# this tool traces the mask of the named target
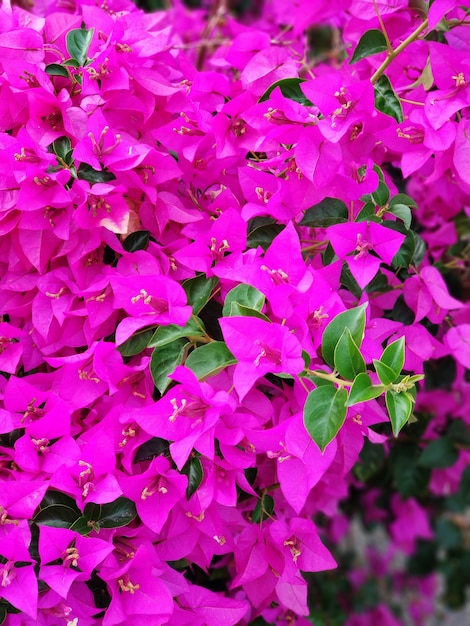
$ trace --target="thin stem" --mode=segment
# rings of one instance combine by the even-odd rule
[[[329,242],[327,241],[320,241],[300,249],[302,253],[310,252],[316,250],[317,250],[324,246]]]
[[[192,316],[191,314],[191,319],[195,322],[200,329],[202,335],[206,341],[206,343],[214,342],[215,340],[206,332],[199,319],[198,317],[193,314]],[[203,343],[202,342],[199,337],[197,339],[199,343]]]
[[[335,373],[331,373],[321,372],[317,370],[309,370],[308,372],[309,374],[318,378],[332,382],[337,385],[341,388],[347,387],[351,387],[353,385],[353,381],[342,380],[337,377]]]
[[[406,103],[418,106],[425,106],[425,103],[423,102],[411,100],[405,98],[399,97],[400,101]]]
[[[383,33],[389,53],[393,53],[393,48],[387,33],[382,17],[378,8],[376,0],[373,0],[374,8],[376,12],[382,33]]]
[[[223,17],[227,12],[226,0],[216,0],[209,18],[202,34],[201,40],[208,40],[212,39],[212,34],[218,25],[220,24]],[[211,44],[209,42],[200,47],[196,62],[196,70],[201,71],[203,67],[207,51]]]
[[[299,376],[297,376],[299,382],[307,393],[308,395],[310,392],[310,391],[305,383],[305,381]]]
[[[264,495],[272,491],[276,490],[280,488],[280,483],[278,482],[262,489],[263,495]]]
[[[416,40],[423,31],[427,28],[428,24],[428,20],[427,19],[417,27],[400,45],[387,55],[387,57],[370,79],[372,84],[375,84],[385,71],[392,62],[398,55],[402,51],[411,43]]]

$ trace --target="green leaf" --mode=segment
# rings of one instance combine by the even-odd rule
[[[306,350],[302,350],[302,357],[304,361],[306,371],[310,367],[311,359],[310,355]]]
[[[427,246],[422,237],[414,231],[411,231],[411,233],[415,243],[415,247],[412,259],[412,263],[416,266],[419,266],[423,260],[427,249]]]
[[[347,263],[344,260],[343,264],[340,277],[340,281],[341,285],[345,287],[355,298],[359,300],[361,298],[363,291],[357,282],[350,269]]]
[[[85,65],[89,48],[94,34],[94,28],[89,29],[81,28],[79,29],[74,29],[68,32],[66,36],[66,48],[71,57],[77,60],[80,66]]]
[[[102,183],[109,182],[116,179],[116,176],[112,173],[103,168],[101,171],[93,169],[89,164],[81,163],[78,169],[77,174],[77,179],[85,180],[93,184],[98,183]]]
[[[377,110],[382,112],[387,115],[392,116],[397,122],[401,123],[403,120],[403,110],[400,101],[393,88],[387,76],[382,74],[374,86],[375,106]]]
[[[407,229],[403,223],[387,220],[383,222],[383,226],[395,231],[399,232],[405,235],[405,239],[392,261],[392,265],[395,267],[401,267],[408,268],[411,264],[418,266],[422,262],[426,248],[426,246],[422,238],[416,233]]]
[[[123,343],[116,348],[122,356],[127,357],[133,356],[140,353],[148,347],[148,343],[151,337],[153,336],[155,327],[144,330],[140,330],[130,337]]]
[[[218,280],[216,277],[209,278],[204,274],[200,274],[193,278],[185,280],[182,284],[184,290],[185,290],[188,302],[192,306],[194,315],[198,315],[202,309],[207,303],[210,300],[212,292]]]
[[[392,265],[395,267],[400,268],[400,267],[407,268],[411,265],[415,253],[416,245],[414,236],[412,231],[409,231],[399,250],[395,255],[392,261]]]
[[[149,230],[143,230],[139,231],[136,231],[132,233],[124,240],[123,245],[124,249],[129,252],[133,252],[139,250],[144,250],[147,246],[149,242],[150,234]]]
[[[464,543],[464,539],[460,528],[450,520],[443,517],[440,517],[436,522],[436,539],[440,547],[449,550],[453,550],[454,549],[459,550]]]
[[[418,449],[413,447],[408,444],[398,445],[393,446],[390,455],[390,462],[393,478],[397,489],[403,498],[414,497],[425,493],[431,473],[429,469],[417,465],[417,459],[420,453]]]
[[[247,247],[252,248],[262,247],[265,252],[268,249],[274,239],[286,226],[276,223],[272,218],[258,217],[250,220],[248,224],[248,228]]]
[[[232,302],[230,309],[230,316],[240,316],[255,317],[263,320],[268,322],[272,322],[269,318],[258,310],[253,308],[247,307],[236,302]]]
[[[349,397],[346,403],[346,406],[350,406],[376,398],[382,394],[385,390],[384,385],[373,385],[369,376],[365,373],[359,373],[356,377],[350,390]]]
[[[413,406],[412,397],[406,392],[396,392],[392,390],[386,391],[386,404],[392,426],[393,433],[396,437],[402,428],[404,427],[411,415]]]
[[[333,440],[343,424],[346,416],[347,409],[345,403],[348,396],[346,389],[338,389],[329,385],[318,387],[308,394],[304,410],[304,423],[307,430],[312,438],[323,452],[328,444]]]
[[[353,380],[357,375],[366,371],[366,365],[363,357],[359,349],[353,339],[349,328],[345,328],[334,350],[334,366],[341,376],[348,380]]]
[[[186,360],[185,365],[194,372],[199,380],[206,378],[218,372],[228,366],[237,362],[237,361],[224,342],[217,341],[199,347],[190,354]]]
[[[396,204],[391,206],[387,209],[387,213],[390,213],[402,220],[406,228],[409,229],[411,225],[412,215],[410,207],[406,205],[402,204]]]
[[[185,338],[180,338],[168,344],[154,349],[151,357],[150,368],[155,385],[162,395],[172,381],[168,377],[173,372],[176,367],[182,363],[184,356],[186,346],[189,344]]]
[[[466,445],[470,445],[470,427],[461,419],[453,419],[448,429],[446,434],[450,439],[456,443],[460,443]]]
[[[390,195],[390,191],[388,187],[385,183],[380,181],[377,190],[371,194],[372,198],[376,204],[380,207],[385,206],[389,199]]]
[[[345,328],[348,328],[356,345],[360,348],[363,339],[366,319],[365,314],[367,302],[358,307],[352,308],[337,315],[325,328],[322,339],[322,354],[325,361],[332,367],[334,367],[334,350]]]
[[[75,500],[66,494],[55,490],[48,490],[40,504],[38,510],[33,519],[36,524],[64,528],[68,528],[81,516],[81,512],[77,506]]]
[[[74,58],[70,58],[62,62],[62,65],[72,67],[79,68],[80,66],[79,62]]]
[[[136,517],[137,513],[135,505],[133,501],[121,495],[114,502],[99,505],[94,503],[89,503],[85,506],[84,515],[89,521],[93,523],[94,528],[116,528],[126,526]]]
[[[269,99],[270,95],[275,88],[279,87],[284,97],[299,103],[305,106],[311,106],[313,103],[305,96],[300,87],[301,83],[305,82],[305,79],[294,77],[292,78],[287,78],[279,80],[272,84],[259,99],[259,102],[263,102]]]
[[[274,509],[274,502],[273,498],[269,494],[265,494],[258,501],[253,512],[252,517],[252,523],[259,523],[264,521],[273,515]]]
[[[373,444],[366,438],[364,438],[364,444],[359,459],[353,467],[353,473],[355,477],[364,483],[373,477],[383,472],[385,459],[386,459],[384,447],[383,445]]]
[[[367,202],[362,208],[356,217],[355,222],[369,221],[381,221],[379,217],[375,214],[376,208],[373,202]]]
[[[315,375],[315,372],[311,373],[309,373],[305,375],[305,379],[306,378],[314,383],[316,387],[324,386],[328,386],[332,387],[336,389],[334,382],[330,380],[325,379]],[[326,373],[321,370],[316,370],[319,372]]]
[[[250,622],[248,626],[270,626],[269,623],[264,620],[265,619],[261,617],[257,617],[257,618]]]
[[[385,178],[384,173],[382,169],[378,164],[374,164],[373,169],[377,174],[379,178],[379,181],[383,183],[385,182]]]
[[[407,206],[411,208],[415,208],[417,207],[417,203],[409,196],[408,195],[403,193],[399,193],[392,198],[389,203],[390,207],[394,206],[398,204],[402,204]]]
[[[84,536],[85,536],[92,532],[94,528],[93,529],[93,524],[88,523],[90,520],[85,516],[81,516],[71,525],[69,529],[79,533]]]
[[[361,37],[350,61],[351,65],[363,59],[387,50],[387,43],[385,37],[381,31],[377,29],[372,29],[365,32]]]
[[[456,512],[460,512],[468,510],[468,504],[470,501],[470,467],[468,464],[463,472],[461,477],[458,491],[450,496],[446,497],[445,505],[446,509]]]
[[[61,136],[55,140],[52,144],[52,149],[55,155],[64,161],[65,161],[67,156],[71,150],[71,143],[69,138],[65,136]]]
[[[373,363],[376,371],[382,384],[387,385],[393,383],[397,379],[398,375],[396,375],[394,371],[387,365],[374,358]]]
[[[188,477],[188,485],[186,491],[186,496],[188,500],[196,491],[200,485],[203,479],[204,475],[202,464],[200,458],[194,457],[188,459],[180,472]]]
[[[443,437],[429,443],[422,452],[418,460],[418,465],[432,469],[437,468],[444,468],[452,466],[458,460],[458,451],[452,439],[448,437]]]
[[[366,288],[366,292],[370,294],[377,293],[383,293],[392,290],[392,287],[389,285],[388,278],[379,270],[373,279],[367,284]]]
[[[48,75],[55,76],[59,76],[67,78],[70,77],[69,71],[66,68],[59,64],[53,63],[51,63],[45,67],[45,71]]]
[[[185,326],[180,326],[176,324],[172,324],[165,326],[159,326],[155,331],[149,340],[147,346],[152,347],[159,348],[171,343],[176,340],[182,338],[200,338],[205,330],[203,322],[197,317],[191,317]]]
[[[265,302],[265,296],[260,291],[248,284],[240,284],[229,291],[225,298],[223,309],[223,316],[230,316],[231,304],[234,302],[249,308],[261,311]]]
[[[328,242],[322,254],[322,264],[324,267],[329,265],[333,263],[337,258],[337,257],[332,246],[330,242]]]
[[[405,354],[405,341],[403,336],[387,346],[383,352],[379,362],[389,367],[395,375],[396,379],[400,374],[404,364]]]
[[[133,459],[133,463],[150,460],[158,456],[163,456],[170,457],[169,445],[170,445],[168,441],[159,437],[153,437],[138,448]]]
[[[326,227],[335,224],[348,222],[348,210],[346,204],[341,200],[329,197],[326,197],[319,203],[306,210],[303,218],[299,224],[304,226],[315,227]]]
[[[168,7],[167,6],[166,0],[146,0],[145,6],[145,10],[149,12],[153,12],[158,10],[162,10]]]

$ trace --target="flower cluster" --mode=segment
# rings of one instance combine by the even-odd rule
[[[334,548],[348,526],[339,508],[352,489],[357,489],[367,515],[381,514],[371,491],[361,491],[360,456],[379,444],[405,463],[399,431],[416,420],[424,432],[417,460],[435,495],[459,494],[461,475],[470,456],[456,429],[444,437],[448,424],[465,428],[466,368],[470,368],[468,302],[451,285],[464,286],[470,186],[468,38],[463,30],[467,11],[445,0],[436,0],[425,15],[404,1],[268,2],[235,18],[225,1],[190,10],[179,0],[167,9],[146,15],[127,0],[39,1],[27,10],[4,0],[0,7],[0,472],[0,618],[12,626],[93,625],[235,626],[261,619],[280,625],[310,623],[305,573],[335,569]],[[418,542],[433,537],[423,501],[399,484],[385,514],[395,548],[411,556]],[[452,394],[420,385],[426,363],[443,359],[453,362]],[[379,603],[347,624],[399,623],[386,606]],[[336,44],[316,52],[314,37],[324,25]],[[432,459],[444,439],[451,461],[438,466]],[[361,586],[360,572],[350,584]]]

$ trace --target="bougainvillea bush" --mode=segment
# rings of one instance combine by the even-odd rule
[[[462,604],[470,569],[469,525],[465,512],[470,499],[469,377],[470,359],[469,253],[470,181],[470,14],[465,4],[451,1],[360,0],[233,2],[167,2],[146,13],[127,0],[42,0],[14,6],[5,0],[0,5],[0,457],[0,622],[13,626],[142,625],[201,626],[343,624],[349,626],[423,624],[434,613],[439,593],[450,606]],[[384,533],[380,545],[357,548],[357,527]]]

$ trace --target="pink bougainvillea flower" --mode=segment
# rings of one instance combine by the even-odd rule
[[[249,252],[233,259],[229,257],[215,269],[214,273],[221,277],[239,280],[255,287],[267,296],[273,311],[280,319],[291,316],[295,308],[293,302],[302,301],[302,296],[308,289],[312,283],[313,279],[312,273],[307,269],[302,257],[299,238],[293,223],[289,222],[285,228],[275,237],[263,257]]]
[[[271,596],[276,583],[276,577],[270,569],[270,563],[269,561],[262,529],[254,525],[245,527],[241,533],[237,536],[236,547],[234,554],[236,565],[237,574],[232,583],[233,587],[239,586],[243,586],[251,602],[258,606]]]
[[[448,310],[462,308],[462,303],[451,296],[448,292],[446,284],[439,270],[432,266],[426,266],[420,270],[418,274],[405,282],[403,290],[405,302],[415,312],[415,322],[418,322],[427,316],[433,323],[439,323],[446,314]]]
[[[208,383],[198,381],[193,372],[185,367],[177,367],[171,377],[182,384],[175,386],[157,402],[151,406],[147,406],[131,414],[132,418],[148,433],[171,441],[170,450],[173,459],[179,469],[183,467],[193,448],[210,458],[214,458],[214,429],[218,422],[221,413],[229,414],[233,412],[234,406],[234,401],[225,391],[213,389]]]
[[[189,591],[178,596],[178,604],[193,616],[191,623],[198,626],[234,626],[240,622],[246,614],[248,610],[247,602],[226,597],[199,586],[193,585]]]
[[[52,442],[49,438],[44,436],[39,438],[26,434],[16,441],[14,446],[15,452],[14,458],[15,462],[19,467],[28,472],[35,473],[40,471],[49,474],[53,474],[61,465],[72,466],[78,461],[80,454],[80,449],[73,438],[69,436],[63,436]]]
[[[57,96],[40,87],[35,89],[29,89],[27,93],[30,103],[31,118],[26,125],[26,130],[34,141],[45,147],[61,136],[69,135],[78,140],[82,139],[87,129],[88,117],[85,111],[79,107],[74,106],[67,89],[61,89]]]
[[[172,469],[168,458],[158,457],[153,459],[148,469],[144,472],[137,476],[120,478],[120,483],[126,496],[131,498],[135,502],[139,516],[143,519],[147,526],[157,533],[160,532],[170,513],[185,494],[187,483],[187,477]]]
[[[224,158],[238,155],[249,150],[255,145],[257,137],[257,132],[244,120],[244,111],[256,101],[251,93],[245,91],[227,102],[222,108],[219,114],[214,117],[213,124],[213,129],[216,140],[216,151],[218,158]]]
[[[176,261],[196,271],[203,271],[209,275],[212,264],[220,261],[227,252],[242,252],[246,246],[246,225],[238,211],[227,209],[215,219],[213,217],[201,222],[189,224],[181,232],[195,241],[179,250],[173,255]]]
[[[0,497],[0,509],[2,522],[0,526],[0,531],[4,532],[8,526],[14,525],[18,524],[18,520],[27,520],[32,518],[35,511],[43,498],[48,487],[47,483],[39,481],[3,481]]]
[[[285,567],[276,586],[276,592],[283,605],[300,615],[308,615],[307,601],[307,590],[304,579],[300,576],[300,571],[308,571],[312,572],[333,569],[338,565],[321,541],[314,525],[310,520],[299,518],[292,518],[288,524],[281,522],[274,522],[269,528],[269,536],[274,546],[283,553]]]
[[[99,504],[110,503],[122,495],[122,491],[114,474],[116,465],[116,457],[112,435],[98,424],[94,429],[89,429],[87,433],[87,440],[83,441],[79,459],[73,466],[69,467],[62,465],[55,471],[50,480],[50,484],[57,489],[73,495],[76,499],[78,506],[82,507],[89,502]]]
[[[307,269],[302,257],[299,237],[292,222],[289,222],[286,227],[273,241],[266,252],[258,276],[254,275],[252,284],[266,294],[275,313],[281,318],[286,317],[293,312],[292,300],[290,296],[306,292],[312,283],[314,277]]]
[[[108,584],[112,598],[111,602],[103,620],[103,626],[112,626],[130,622],[135,615],[141,623],[142,619],[153,625],[166,623],[173,610],[174,602],[171,594],[166,584],[159,578],[162,571],[160,563],[153,550],[151,545],[140,544],[130,559],[120,559],[118,554],[113,553],[107,557],[104,566],[100,568],[100,575]]]
[[[297,374],[305,368],[305,363],[302,357],[302,348],[295,336],[286,327],[279,324],[273,324],[257,318],[249,317],[231,317],[221,319],[220,323],[225,340],[229,348],[238,360],[234,374],[234,384],[241,401],[259,378],[268,372],[275,373]]]
[[[278,80],[290,77],[296,74],[296,65],[285,48],[277,47],[270,47],[261,50],[252,56],[241,72],[241,83],[243,88],[248,90],[256,96],[261,96],[268,87]]]
[[[295,150],[295,159],[297,166],[304,176],[313,183],[316,189],[325,189],[333,180],[339,169],[341,163],[342,157],[341,147],[336,143],[332,143],[327,141],[316,126],[311,126],[306,128],[302,134]]]
[[[318,482],[331,464],[335,456],[337,447],[334,441],[323,454],[307,432],[301,416],[297,415],[291,419],[287,426],[283,440],[279,441],[280,435],[273,433],[273,447],[267,450],[267,456],[277,460],[277,473],[281,489],[287,501],[298,515],[301,511],[311,490]]]
[[[0,370],[11,374],[15,374],[18,365],[22,356],[23,351],[23,347],[21,344],[21,339],[24,335],[23,331],[5,322],[0,322]]]
[[[339,258],[346,261],[354,277],[362,289],[370,282],[377,272],[382,261],[388,264],[392,263],[393,258],[398,251],[405,238],[403,234],[399,233],[374,222],[360,222],[333,225],[328,230],[328,234],[331,244]],[[352,257],[347,255],[354,253]],[[377,256],[369,253],[374,252]]]
[[[15,59],[15,61],[21,61],[33,64],[39,63],[44,59],[44,54],[42,37],[34,30],[30,28],[22,28],[0,33],[0,48],[2,57],[8,59]]]
[[[30,542],[30,533],[26,526],[15,526],[7,536],[0,535],[0,556],[2,557],[0,565],[0,597],[8,601],[18,610],[35,620],[37,615],[38,589],[37,579],[34,569],[34,565],[27,549]]]
[[[470,369],[470,324],[465,324],[465,323],[449,329],[444,338],[444,342],[450,350],[455,359],[465,367]]]
[[[187,300],[185,292],[179,284],[166,276],[144,275],[116,276],[111,277],[111,284],[113,288],[115,306],[123,309],[134,318],[140,318],[148,324],[172,324],[185,325],[191,315],[192,309],[186,304]]]
[[[323,116],[318,125],[319,130],[327,140],[336,143],[342,138],[351,126],[364,123],[364,120],[375,114],[374,103],[374,94],[372,86],[369,80],[356,80],[352,82],[344,77],[340,71],[333,72],[329,70],[322,75],[318,75],[314,80],[303,82],[301,88],[303,92],[318,108]]]
[[[41,526],[39,536],[39,552],[41,559],[40,578],[59,594],[62,598],[66,599],[71,586],[75,580],[88,580],[92,572],[113,550],[114,546],[108,542],[94,537],[87,537],[66,528],[54,528],[46,526]]]
[[[301,415],[296,415],[275,427],[263,430],[244,428],[247,437],[258,453],[265,453],[268,458],[276,462],[275,468],[282,493],[287,501],[297,514],[301,512],[313,487],[317,484],[332,463],[337,451],[336,441],[332,441],[323,454],[307,432]]]
[[[129,224],[129,207],[123,195],[124,186],[120,185],[116,186],[108,183],[98,183],[91,185],[85,180],[77,180],[72,189],[73,200],[78,206],[74,214],[74,220],[79,227],[85,230],[101,226],[117,234],[127,233]]]
[[[108,155],[114,154],[114,150],[120,150],[121,159],[126,153],[126,149],[122,150],[120,146],[122,139],[120,134],[110,128],[100,108],[97,108],[88,120],[86,135],[80,137],[74,148],[74,158],[79,163],[86,163],[96,170],[101,171],[102,165],[106,165],[106,159]],[[136,164],[138,164],[139,156],[136,152],[135,156]]]
[[[418,538],[427,539],[431,539],[433,535],[428,519],[424,510],[414,498],[409,498],[403,501],[397,493],[392,498],[392,508],[396,517],[395,521],[391,523],[390,528],[393,540],[405,553],[409,555],[413,553],[415,547],[415,543]]]
[[[28,178],[21,183],[17,201],[17,207],[23,211],[32,211],[36,209],[44,209],[47,207],[63,207],[70,203],[70,196],[68,192],[64,187],[70,177],[69,173],[63,170],[56,172],[45,172],[38,166],[31,166],[28,170]]]

